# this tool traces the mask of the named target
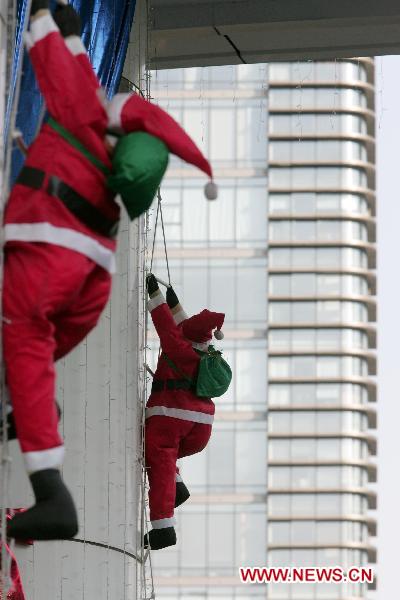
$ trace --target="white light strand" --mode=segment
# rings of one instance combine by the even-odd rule
[[[18,57],[17,63],[13,65],[13,60],[16,55],[16,4],[15,0],[9,0],[8,4],[7,25],[7,69],[6,82],[7,98],[9,102],[12,92],[11,88],[12,74],[16,73],[16,83],[14,93],[11,102],[11,108],[8,126],[4,157],[2,164],[4,168],[0,197],[0,213],[1,219],[8,198],[10,181],[13,136],[15,127],[21,86],[23,49],[21,47]],[[2,411],[2,431],[0,499],[1,541],[1,562],[0,585],[0,596],[5,598],[11,585],[10,576],[11,559],[6,552],[6,544],[7,540],[6,527],[8,500],[8,493],[10,470],[10,458],[8,444],[7,417],[7,396],[5,392],[5,377],[1,339],[0,342],[0,387]],[[22,26],[22,40],[28,27],[32,0],[28,0]],[[0,287],[2,290],[3,280],[3,254],[4,238],[2,230],[0,239],[1,253]],[[0,320],[2,324],[2,313]]]

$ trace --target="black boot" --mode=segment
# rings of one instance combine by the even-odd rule
[[[177,540],[175,530],[173,526],[159,529],[152,529],[149,533],[144,536],[144,547],[147,548],[150,541],[150,548],[153,550],[158,550],[167,547],[175,545]]]
[[[70,493],[64,483],[58,469],[46,469],[33,473],[30,478],[36,500],[36,504],[26,511],[18,514],[8,523],[7,536],[21,540],[45,540],[68,539],[74,537],[78,530],[78,523],[76,509]]]
[[[175,508],[187,501],[190,496],[190,493],[183,481],[177,481],[176,484]]]

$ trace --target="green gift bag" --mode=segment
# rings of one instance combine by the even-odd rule
[[[122,136],[116,145],[112,161],[113,170],[107,181],[109,187],[116,193],[120,195],[131,220],[136,218],[149,209],[168,165],[169,151],[166,145],[159,139],[144,132],[139,131]]]
[[[232,379],[232,372],[230,366],[222,357],[222,353],[210,345],[207,352],[195,350],[200,356],[200,363],[197,377],[195,382],[179,368],[175,364],[165,353],[161,354],[163,358],[173,370],[182,376],[192,384],[192,390],[198,397],[211,398],[222,396],[228,389]]]

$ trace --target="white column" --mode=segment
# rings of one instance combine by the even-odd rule
[[[121,225],[118,243],[117,272],[114,276],[112,298],[98,326],[80,347],[58,365],[57,398],[63,412],[61,428],[65,437],[66,457],[63,474],[78,506],[80,527],[77,541],[35,543],[31,549],[16,548],[28,600],[75,600],[80,597],[89,600],[134,600],[137,596],[137,563],[127,553],[140,554],[138,530],[140,523],[139,496],[141,476],[140,462],[140,392],[142,387],[144,326],[143,301],[143,269],[145,257],[145,228],[143,219],[130,224],[124,215]],[[12,441],[14,458],[10,493],[13,506],[27,506],[33,502],[17,444]],[[135,26],[129,59],[136,62],[126,67],[138,79],[144,63],[145,46],[138,42],[146,37],[147,25],[143,17],[144,0],[137,3],[141,18]]]

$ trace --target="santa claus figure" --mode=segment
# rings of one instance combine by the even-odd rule
[[[214,416],[215,406],[211,398],[197,396],[196,384],[202,355],[206,354],[212,341],[212,331],[217,339],[223,339],[222,326],[226,315],[207,310],[188,318],[181,305],[172,287],[168,287],[165,300],[154,275],[150,274],[147,278],[147,287],[149,296],[148,307],[154,325],[160,340],[161,351],[153,381],[151,394],[147,404],[145,430],[145,460],[150,489],[149,494],[150,516],[152,528],[144,543],[155,550],[176,544],[174,508],[186,501],[190,494],[179,474],[176,463],[178,459],[200,452],[205,448],[210,438]]]
[[[3,340],[7,382],[10,392],[16,431],[35,496],[35,505],[12,519],[8,527],[8,536],[20,539],[44,540],[69,538],[76,534],[78,527],[76,510],[71,496],[61,477],[60,470],[64,454],[64,445],[58,431],[58,415],[55,399],[55,362],[70,352],[96,324],[110,294],[111,275],[114,270],[116,241],[120,209],[114,193],[120,191],[132,219],[148,208],[168,162],[168,153],[172,152],[203,170],[211,177],[210,166],[199,150],[178,124],[163,110],[135,94],[119,94],[106,104],[81,41],[79,18],[71,6],[58,6],[53,19],[46,0],[33,0],[30,27],[26,40],[34,70],[51,118],[44,124],[39,135],[28,151],[25,164],[14,186],[6,208],[4,225],[5,253],[3,299]],[[106,136],[110,131],[114,134],[115,151]],[[208,196],[213,198],[214,188],[208,188]],[[133,171],[137,164],[143,171]]]

